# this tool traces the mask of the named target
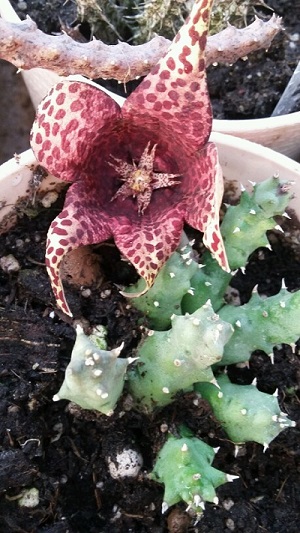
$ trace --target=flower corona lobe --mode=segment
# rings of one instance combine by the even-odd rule
[[[205,44],[212,0],[196,0],[190,16],[172,43],[169,50],[138,87],[127,99],[122,109],[112,98],[99,89],[82,82],[67,80],[58,83],[40,104],[31,135],[32,148],[39,162],[53,174],[70,183],[63,210],[52,223],[48,232],[46,264],[58,305],[64,312],[72,316],[64,295],[60,274],[60,265],[65,254],[81,245],[98,243],[113,237],[122,254],[133,264],[145,281],[145,291],[152,285],[159,270],[178,245],[185,221],[204,233],[204,242],[223,268],[229,269],[219,228],[219,210],[223,189],[223,182],[215,145],[208,142],[212,124],[212,115],[205,74]]]

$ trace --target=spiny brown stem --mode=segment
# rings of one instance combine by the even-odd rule
[[[169,40],[159,36],[142,45],[132,46],[126,43],[121,42],[116,45],[107,45],[97,40],[86,43],[76,42],[65,34],[54,36],[48,35],[39,30],[34,22],[29,18],[19,23],[11,23],[0,18],[0,58],[10,62],[19,69],[27,70],[36,67],[47,68],[61,75],[82,74],[92,79],[99,78],[112,78],[124,83],[147,74],[167,50],[170,44]],[[229,26],[221,32],[208,38],[206,54],[207,65],[214,63],[231,63],[255,50],[269,47],[274,37],[282,28],[280,18],[274,15],[267,23],[257,18],[251,25],[243,29],[239,29]]]

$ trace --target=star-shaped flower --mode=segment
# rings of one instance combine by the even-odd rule
[[[122,254],[134,265],[139,275],[145,279],[145,291],[151,286],[159,270],[179,244],[184,222],[204,233],[204,242],[223,268],[229,269],[219,227],[219,208],[223,191],[223,181],[215,145],[208,142],[212,124],[212,114],[205,73],[205,45],[212,0],[196,0],[189,18],[176,36],[168,52],[127,99],[122,108],[109,96],[101,90],[82,82],[67,80],[56,84],[39,106],[31,137],[32,147],[39,162],[53,174],[72,184],[68,190],[63,210],[52,223],[49,230],[46,254],[46,264],[58,305],[64,312],[72,316],[64,295],[60,274],[60,264],[65,254],[78,246],[101,242],[113,237]]]

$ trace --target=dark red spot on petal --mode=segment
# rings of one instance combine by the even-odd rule
[[[56,101],[57,105],[62,105],[64,103],[66,96],[66,94],[65,93],[61,93],[57,95]]]
[[[148,102],[152,102],[152,103],[156,101],[157,100],[157,96],[153,93],[150,93],[146,95],[146,99]]]
[[[83,105],[81,101],[80,100],[76,100],[72,102],[70,106],[70,110],[73,112],[80,111],[83,107]]]
[[[175,69],[176,65],[175,60],[171,57],[169,58],[168,58],[166,63],[169,69],[173,71]]]
[[[160,82],[159,81],[156,85],[156,90],[159,92],[165,92],[166,90],[166,85],[164,83]]]
[[[35,140],[36,144],[41,144],[43,139],[42,140],[42,135],[38,132],[35,137]]]
[[[63,109],[59,109],[55,115],[54,117],[56,120],[60,120],[64,118],[66,114],[66,111]]]
[[[159,75],[161,79],[169,79],[170,77],[170,71],[166,70],[162,70]]]

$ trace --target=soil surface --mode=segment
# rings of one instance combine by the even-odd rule
[[[183,395],[170,406],[155,413],[151,418],[129,409],[126,392],[113,416],[109,418],[95,412],[82,410],[66,401],[53,402],[52,397],[59,390],[75,338],[73,322],[57,311],[44,264],[46,233],[51,221],[61,210],[62,198],[48,210],[28,211],[9,234],[0,236],[0,257],[13,254],[21,268],[8,273],[0,271],[0,533],[183,533],[187,532],[202,533],[298,533],[300,514],[299,476],[300,472],[299,397],[300,365],[298,343],[293,348],[286,345],[274,350],[274,365],[264,352],[255,352],[251,358],[249,368],[230,368],[230,378],[239,383],[250,383],[257,376],[259,390],[272,394],[278,387],[280,407],[299,425],[280,434],[264,454],[262,445],[249,443],[241,447],[235,457],[235,448],[214,418],[206,403],[193,404],[193,395]],[[300,9],[298,2],[268,1],[269,5],[284,17],[286,33],[267,54],[257,53],[257,60],[241,61],[231,67],[211,68],[210,79],[216,114],[233,118],[269,115],[298,60],[291,43],[300,48],[295,36],[299,31]],[[239,475],[239,479],[218,488],[219,505],[207,504],[203,518],[195,525],[195,518],[186,513],[184,504],[175,505],[166,515],[161,514],[163,487],[148,478],[155,457],[166,438],[165,428],[172,432],[183,422],[198,436],[214,447],[221,446],[213,465],[231,474]],[[66,284],[67,298],[76,319],[84,320],[87,327],[102,323],[107,327],[109,349],[126,343],[122,356],[132,356],[142,333],[141,317],[119,293],[118,286],[136,281],[133,269],[121,260],[112,242],[94,249],[102,269],[98,277],[89,290]],[[279,291],[283,278],[289,290],[300,290],[299,246],[294,244],[292,250],[284,236],[275,232],[269,236],[273,249],[260,249],[251,256],[245,274],[237,273],[231,285],[239,291],[242,303],[248,300],[256,284],[260,293],[270,295]],[[107,458],[126,446],[136,447],[142,453],[144,465],[137,479],[114,480],[108,472]],[[23,492],[33,488],[38,490],[38,503],[33,507],[19,506]],[[49,2],[34,2],[48,10],[42,14],[56,20],[50,31],[57,31],[58,15],[54,8],[49,9]],[[55,3],[61,10],[65,1]],[[271,88],[267,83],[268,72],[271,77]],[[31,1],[27,1],[27,10],[30,14]]]

